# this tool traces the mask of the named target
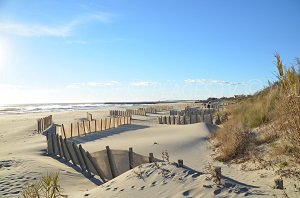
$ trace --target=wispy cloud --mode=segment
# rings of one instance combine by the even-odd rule
[[[88,23],[91,22],[110,23],[112,22],[115,15],[114,15],[110,13],[101,12],[99,13],[90,14],[86,15],[83,15],[63,24],[65,25],[56,25],[52,26],[43,24],[34,24],[12,21],[0,21],[0,32],[22,36],[29,37],[42,36],[65,37],[70,36],[74,30],[76,28],[82,24]]]
[[[145,81],[140,81],[138,82],[131,82],[130,84],[131,86],[140,87],[147,87],[157,84],[157,82]]]
[[[227,85],[239,85],[243,83],[239,82],[226,81],[222,80],[217,80],[201,79],[188,79],[183,81],[186,83],[195,84],[212,84]]]
[[[116,81],[109,81],[105,82],[90,82],[76,83],[72,83],[66,86],[66,88],[73,89],[75,89],[85,87],[111,87],[116,86],[120,84],[120,82]]]

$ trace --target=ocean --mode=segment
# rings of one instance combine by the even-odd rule
[[[67,111],[86,110],[91,110],[109,108],[120,108],[125,107],[123,108],[135,106],[137,104],[115,104],[95,103],[49,103],[47,104],[26,104],[6,105],[0,105],[0,115],[15,114],[37,113],[42,112],[58,112]]]

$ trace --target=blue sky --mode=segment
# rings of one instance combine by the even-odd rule
[[[23,1],[11,0],[0,0],[0,104],[10,103],[79,102],[128,101],[180,99],[203,99],[209,97],[231,96],[235,94],[251,94],[265,86],[269,80],[274,80],[275,67],[274,60],[274,52],[278,51],[286,64],[294,63],[294,57],[299,57],[300,47],[300,1],[296,0],[246,0],[242,1],[232,0],[225,1],[219,0],[176,1],[170,0],[159,1],[133,0],[99,0],[95,1],[89,0],[76,1],[32,0]]]

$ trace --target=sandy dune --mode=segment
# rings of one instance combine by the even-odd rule
[[[98,187],[97,179],[88,178],[78,171],[71,165],[45,155],[46,141],[44,136],[36,133],[36,119],[49,114],[43,113],[37,114],[0,116],[0,197],[17,197],[26,183],[34,180],[48,172],[59,172],[63,193],[73,197],[142,197],[212,197],[217,196],[221,197],[250,196],[257,197],[258,195],[270,197],[283,195],[283,191],[273,189],[275,175],[273,171],[264,170],[254,171],[242,171],[240,165],[228,165],[213,161],[210,155],[213,153],[210,144],[207,140],[208,136],[216,127],[202,123],[187,125],[157,125],[155,116],[134,116],[133,124],[91,135],[73,139],[78,143],[82,144],[83,148],[91,152],[102,150],[108,145],[113,149],[128,150],[129,147],[133,147],[134,152],[147,156],[151,151],[156,158],[161,158],[162,152],[167,150],[171,162],[183,159],[185,165],[192,169],[178,168],[171,164],[161,165],[158,170],[153,164],[147,164],[139,168],[138,167]],[[205,167],[209,164],[222,166],[223,180],[224,186],[217,186],[206,180]],[[86,111],[53,113],[53,120],[57,123],[69,123],[86,117]],[[300,195],[294,188],[295,180],[285,180],[286,193],[291,197],[299,197]],[[109,115],[107,111],[93,111],[93,117],[98,118]],[[161,174],[161,168],[169,169],[165,179]],[[140,172],[149,176],[138,177]]]

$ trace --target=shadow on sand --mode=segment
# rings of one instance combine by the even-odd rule
[[[94,133],[88,134],[85,136],[76,137],[70,138],[74,143],[79,144],[90,142],[96,140],[105,138],[111,136],[120,134],[125,132],[134,131],[142,129],[149,128],[149,126],[148,126],[132,124],[131,125],[127,125],[119,126],[118,128],[114,128],[103,131],[99,131]]]

